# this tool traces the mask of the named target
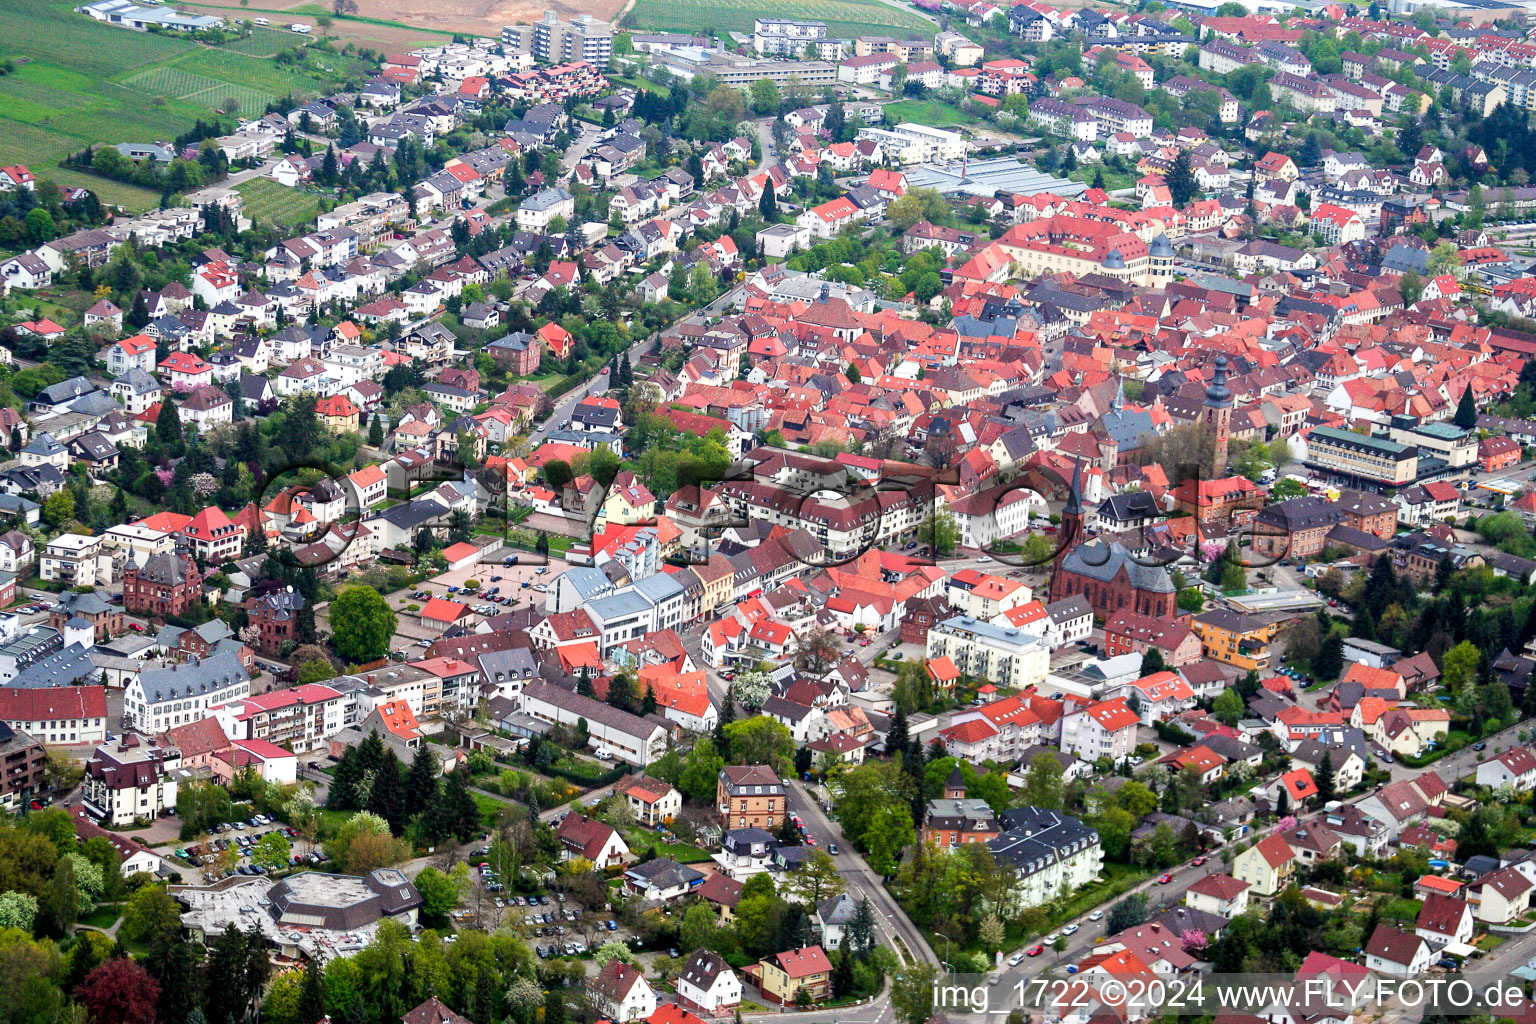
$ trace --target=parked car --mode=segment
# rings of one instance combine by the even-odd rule
[[[1024,953],[1019,953],[1010,958],[1008,962],[1010,966],[1017,966],[1024,960]]]
[[[1036,957],[1043,954],[1045,947],[1042,945],[1036,945],[1027,950],[1027,955],[1031,957]]]

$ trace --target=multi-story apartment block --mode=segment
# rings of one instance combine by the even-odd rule
[[[1418,475],[1418,451],[1416,447],[1360,434],[1334,427],[1316,427],[1306,437],[1306,464],[1350,482],[1369,487],[1394,489],[1412,484]]]
[[[827,25],[821,22],[771,18],[758,18],[754,20],[753,43],[755,51],[762,56],[800,56],[809,48],[814,48],[827,37]]]
[[[325,748],[327,739],[345,728],[346,698],[336,690],[320,684],[308,684],[240,699],[212,709],[213,716],[218,719],[226,734],[237,739],[262,739],[298,753]]]
[[[87,810],[108,825],[126,825],[138,820],[152,820],[169,808],[174,808],[177,801],[181,755],[176,747],[153,747],[144,736],[134,732],[127,732],[107,746],[98,747],[86,764],[82,790],[82,801]]]
[[[531,43],[534,59],[543,64],[559,64],[577,61],[585,61],[605,66],[612,55],[612,25],[586,14],[579,14],[570,22],[561,21],[556,12],[546,11],[543,16],[533,27]]]
[[[1022,688],[1043,683],[1049,670],[1050,648],[1039,634],[1017,627],[990,623],[964,616],[954,616],[930,627],[927,640],[927,659],[948,657],[960,672],[1002,687]]]
[[[1012,911],[1049,903],[1065,891],[1070,892],[1097,879],[1102,866],[1102,849],[1098,833],[1072,817],[1053,810],[1027,807],[1006,810],[1001,816],[1004,832],[988,843],[997,862],[1012,869],[1015,878],[1009,894]]]
[[[69,587],[80,586],[102,586],[111,583],[113,560],[104,549],[102,536],[83,536],[75,534],[63,534],[48,542],[43,551],[39,565],[39,575],[43,580],[57,582]]]

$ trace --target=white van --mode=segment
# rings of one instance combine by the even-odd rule
[[[253,19],[253,24],[259,26],[267,26],[270,24],[270,20],[264,17],[258,17]]]
[[[302,34],[308,34],[312,32],[312,27],[304,24],[295,23],[290,25],[291,32]]]

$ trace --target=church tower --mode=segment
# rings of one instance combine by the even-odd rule
[[[1053,562],[1053,569],[1049,593],[1052,601],[1059,600],[1064,596],[1065,579],[1061,567],[1068,555],[1083,542],[1085,531],[1082,497],[1081,459],[1074,461],[1074,470],[1067,501],[1060,516],[1059,543]]]
[[[1215,361],[1213,378],[1206,390],[1202,422],[1214,434],[1214,462],[1212,479],[1220,479],[1226,475],[1232,410],[1231,392],[1226,383],[1228,362],[1226,355],[1218,355]]]

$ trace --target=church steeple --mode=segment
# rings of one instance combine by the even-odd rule
[[[1050,584],[1050,596],[1053,601],[1060,598],[1059,590],[1064,584],[1064,577],[1060,570],[1065,558],[1084,540],[1084,511],[1082,497],[1082,459],[1075,459],[1072,478],[1066,503],[1062,508],[1058,547],[1053,560],[1053,572]]]
[[[1232,410],[1232,393],[1226,382],[1227,378],[1228,358],[1224,355],[1218,355],[1214,362],[1214,370],[1211,382],[1207,388],[1201,421],[1212,431],[1214,439],[1214,454],[1212,479],[1220,479],[1226,475]]]
[[[1070,515],[1080,516],[1082,512],[1081,481],[1081,459],[1075,459],[1073,475],[1069,491],[1069,495],[1062,513],[1063,520]]]

